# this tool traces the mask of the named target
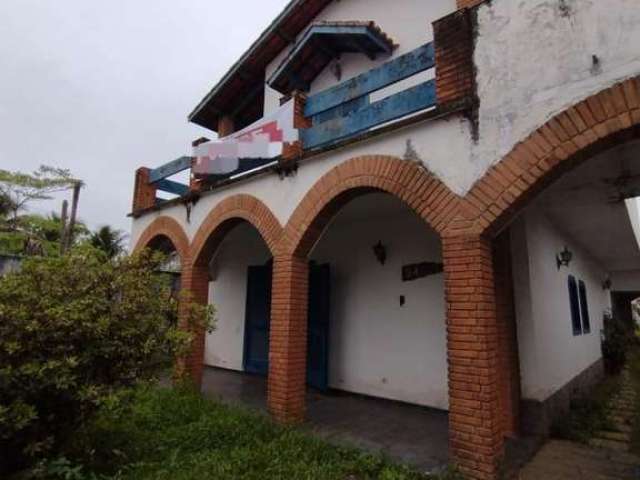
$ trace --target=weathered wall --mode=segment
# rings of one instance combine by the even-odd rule
[[[216,326],[215,331],[207,335],[204,364],[235,370],[243,370],[243,352],[246,306],[247,268],[252,265],[264,265],[271,257],[267,247],[254,228],[247,223],[236,226],[227,236],[213,258],[210,269],[213,280],[210,284],[210,300],[216,307]]]
[[[544,400],[601,358],[600,333],[604,311],[610,308],[609,292],[602,289],[602,282],[607,273],[570,239],[563,235],[534,205],[512,227],[512,243],[515,299],[522,386],[522,398],[532,400]],[[590,333],[574,336],[571,321],[567,279],[570,274],[585,282],[587,290],[591,329]],[[565,245],[573,252],[573,259],[568,267],[557,268],[555,256]]]
[[[509,0],[494,0],[478,7],[478,33],[475,51],[478,91],[480,99],[479,124],[479,143],[473,147],[471,165],[466,185],[462,185],[464,192],[478,179],[488,166],[497,162],[516,144],[554,115],[583,99],[623,79],[636,75],[640,72],[640,28],[640,4],[635,0],[528,0],[524,2]],[[598,56],[599,64],[594,66],[592,55]]]
[[[234,185],[207,196],[195,207],[191,223],[186,225],[183,207],[169,209],[184,226],[190,236],[211,207],[228,195],[241,192],[253,194],[265,203],[284,225],[306,192],[324,173],[345,160],[362,154],[384,154],[402,157],[409,151],[416,154],[432,173],[458,194],[465,194],[491,164],[498,162],[514,145],[555,113],[620,79],[640,72],[640,30],[634,27],[640,23],[640,5],[634,0],[612,0],[605,3],[591,0],[565,0],[566,9],[560,9],[561,0],[531,0],[525,4],[508,0],[495,0],[478,7],[478,32],[475,59],[480,100],[478,142],[474,143],[469,122],[462,116],[454,115],[445,120],[422,123],[317,157],[302,164],[297,176],[282,181],[272,174]],[[454,10],[456,2],[440,0],[426,9],[420,0],[405,0],[389,9],[387,4],[351,0],[334,3],[318,19],[374,19],[401,44],[398,55],[431,39],[431,21]],[[344,59],[345,79],[386,60],[382,58],[374,62],[364,58]],[[134,222],[132,237],[134,241],[138,234],[154,218],[152,214]],[[313,88],[324,88],[337,81],[326,71]],[[595,69],[591,59],[595,53],[601,64]],[[276,59],[270,69],[280,62]]]

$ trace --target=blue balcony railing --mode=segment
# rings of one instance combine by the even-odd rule
[[[427,43],[419,48],[338,85],[309,97],[305,109],[305,116],[312,119],[312,127],[301,131],[301,137],[305,150],[324,147],[348,139],[377,126],[435,106],[436,102],[435,80],[429,80],[389,96],[374,103],[370,103],[370,94],[435,67],[434,43]]]

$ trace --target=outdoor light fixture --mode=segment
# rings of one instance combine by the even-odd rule
[[[382,243],[380,240],[376,245],[373,246],[373,251],[376,258],[381,265],[384,265],[386,261],[387,257],[387,252],[386,248]]]
[[[610,290],[612,286],[612,282],[610,277],[608,275],[603,282],[602,285],[603,290]]]
[[[568,267],[573,257],[573,255],[571,251],[570,252],[566,246],[565,246],[563,251],[562,251],[556,255],[557,268],[560,269],[562,265],[563,266],[567,266]]]

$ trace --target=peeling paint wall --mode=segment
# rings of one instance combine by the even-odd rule
[[[636,0],[494,0],[478,8],[477,42],[475,50],[475,62],[477,69],[478,94],[480,98],[479,125],[479,143],[472,148],[471,169],[462,191],[467,191],[489,166],[497,162],[518,143],[553,116],[589,96],[623,79],[640,74],[640,3]],[[593,55],[599,60],[594,66]]]
[[[191,223],[185,222],[184,207],[174,207],[163,211],[180,221],[191,239],[204,216],[222,199],[236,193],[249,193],[263,201],[284,225],[307,191],[328,171],[340,163],[360,155],[381,154],[418,159],[454,192],[463,196],[492,164],[497,163],[521,140],[555,114],[620,80],[640,73],[640,3],[636,0],[519,0],[494,0],[479,7],[477,13],[477,40],[475,60],[480,101],[478,142],[473,142],[470,122],[461,115],[452,115],[445,119],[421,123],[321,155],[302,163],[296,176],[281,180],[273,173],[226,187],[204,197],[194,209]],[[396,2],[393,9],[363,0],[344,0],[333,4],[319,16],[318,20],[373,19],[401,44],[398,54],[416,47],[433,37],[429,22],[454,10],[454,0],[440,0],[427,8],[415,0]],[[345,62],[344,79],[373,67],[377,64],[364,57],[355,63]],[[159,213],[153,213],[134,221],[132,236],[133,244],[140,233]],[[327,88],[332,82],[325,71],[313,89]],[[267,74],[280,63],[281,57],[270,65]],[[598,66],[593,65],[593,55],[598,57]]]

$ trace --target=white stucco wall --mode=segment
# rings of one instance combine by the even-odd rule
[[[340,81],[345,81],[419,47],[433,39],[431,23],[437,19],[455,11],[456,7],[455,0],[395,0],[392,9],[387,1],[355,0],[343,0],[333,2],[317,16],[314,22],[327,21],[373,21],[397,43],[398,47],[391,56],[380,55],[376,60],[371,60],[363,54],[344,54],[341,59],[342,77]],[[311,85],[311,94],[324,90],[339,82],[328,68]],[[266,86],[265,95],[265,114],[279,107],[280,93]],[[290,52],[291,47],[284,51],[267,66],[265,78],[268,79]],[[304,30],[298,37],[304,35]]]
[[[394,199],[381,194],[359,198],[349,204],[329,227],[310,257],[320,264],[329,263],[331,267],[331,297],[329,381],[332,388],[444,409],[448,408],[445,316],[443,275],[439,274],[410,282],[402,282],[401,269],[403,265],[428,261],[441,262],[441,250],[439,238],[420,219]],[[234,229],[221,246],[212,263],[211,299],[217,308],[217,329],[206,338],[205,364],[242,371],[247,273],[247,266],[265,264],[270,254],[251,226],[244,225]],[[380,266],[373,254],[372,247],[379,239],[388,249],[388,261]],[[367,219],[363,214],[370,207],[375,219]],[[405,295],[406,305],[400,306],[400,295]]]
[[[204,361],[206,365],[235,370],[243,370],[243,350],[246,306],[247,268],[253,265],[264,265],[271,257],[269,250],[255,229],[248,224],[244,223],[237,226],[228,234],[215,255],[210,266],[211,277],[209,301],[216,306],[216,329],[206,337],[205,357]]]
[[[533,205],[514,224],[511,229],[514,284],[522,390],[522,395],[524,399],[544,400],[594,363],[601,357],[600,338],[603,313],[610,308],[609,292],[602,289],[602,282],[608,273],[546,218],[544,214]],[[573,336],[567,281],[570,274],[585,282],[587,291],[591,330],[589,334]],[[573,259],[568,267],[557,268],[554,256],[566,246],[573,252]]]
[[[640,74],[640,3],[636,0],[530,0],[524,1],[494,0],[478,8],[478,34],[474,59],[477,70],[478,95],[480,99],[479,122],[479,143],[473,147],[469,176],[462,190],[467,191],[489,166],[497,162],[519,142],[550,118],[591,95],[621,80]],[[600,59],[600,68],[593,68],[592,54]],[[562,3],[567,6],[567,14],[563,16]]]
[[[329,377],[330,386],[337,389],[444,409],[448,409],[446,338],[443,274],[439,274],[409,282],[402,282],[401,270],[403,265],[426,261],[441,262],[441,248],[438,236],[411,212],[398,206],[396,211],[382,217],[351,219],[351,209],[372,204],[368,196],[351,202],[328,229],[312,253],[311,258],[320,264],[329,262],[332,272]],[[387,247],[388,258],[384,266],[378,263],[373,254],[372,246],[380,240]],[[405,295],[405,306],[400,305],[400,295]]]

